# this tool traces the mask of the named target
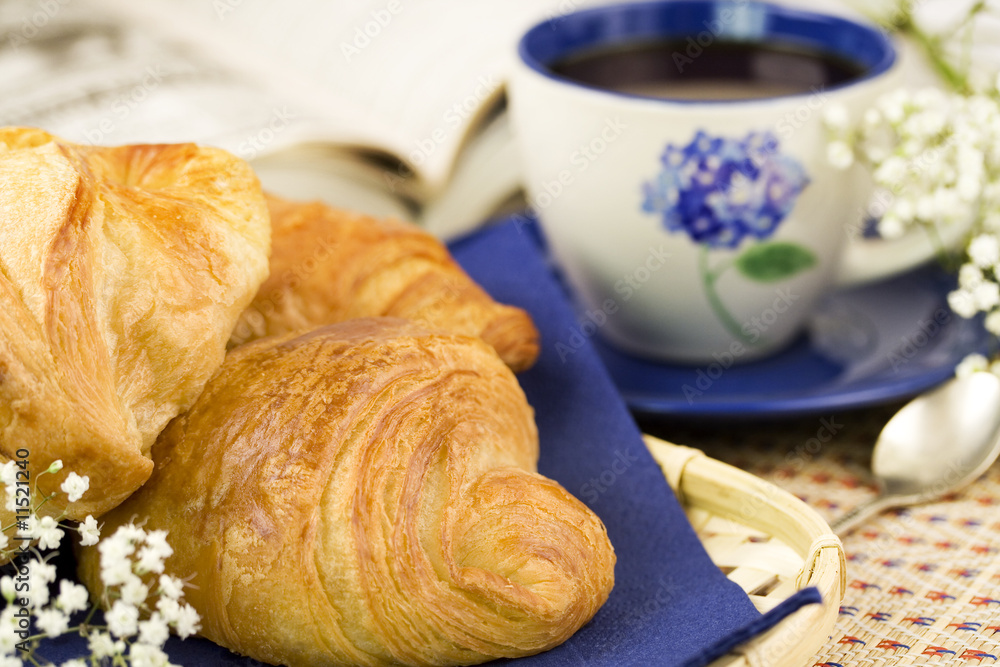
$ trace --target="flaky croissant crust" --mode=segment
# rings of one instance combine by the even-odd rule
[[[467,276],[439,240],[412,224],[345,211],[318,202],[298,203],[267,194],[273,230],[271,273],[235,329],[231,346],[268,335],[277,335],[361,317],[388,316],[411,319],[432,327],[480,337],[493,346],[508,365],[517,372],[532,366],[538,354],[538,333],[529,315],[521,309],[497,303]]]
[[[190,405],[221,361],[235,320],[266,275],[270,233],[266,206],[257,179],[246,163],[221,150],[188,144],[105,147],[74,145],[37,129],[0,127],[0,462],[26,459],[39,494],[53,493],[69,471],[89,477],[90,492],[67,508],[71,519],[104,512],[119,503],[147,478],[153,466],[147,454],[155,438],[170,419]],[[57,475],[37,476],[58,458],[65,468]],[[44,508],[58,514],[67,504],[63,493]]]
[[[509,368],[478,338],[429,331],[403,319],[358,319],[300,334],[262,340],[234,349],[192,409],[172,422],[152,448],[156,468],[148,484],[106,518],[105,534],[136,516],[146,520],[146,529],[167,529],[174,550],[167,571],[193,579],[187,598],[202,615],[203,635],[237,652],[277,665],[468,665],[499,657],[517,657],[545,650],[565,641],[601,607],[613,584],[614,553],[599,518],[556,483],[535,473],[538,447],[532,411]],[[81,576],[94,593],[101,591],[96,549],[81,553]]]

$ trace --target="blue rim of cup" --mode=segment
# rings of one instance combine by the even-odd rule
[[[524,65],[545,77],[583,89],[639,99],[698,104],[717,104],[765,102],[775,98],[731,100],[698,100],[659,98],[614,91],[581,83],[553,72],[551,65],[573,54],[625,45],[702,36],[716,40],[777,44],[801,48],[854,62],[864,70],[863,74],[844,83],[827,87],[826,91],[849,87],[877,77],[891,69],[896,60],[896,52],[888,35],[876,26],[863,24],[849,18],[752,0],[655,0],[650,2],[633,2],[588,8],[549,18],[529,28],[518,42],[518,55]],[[812,92],[780,96],[780,99],[807,96]]]

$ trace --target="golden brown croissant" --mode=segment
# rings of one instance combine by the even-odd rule
[[[400,221],[378,219],[337,209],[318,203],[296,203],[267,195],[273,230],[271,274],[236,328],[231,346],[267,335],[277,335],[360,317],[391,316],[415,320],[433,327],[483,337],[515,372],[531,367],[538,355],[538,334],[528,314],[517,308],[498,304],[465,274],[438,239],[414,226]]]
[[[174,576],[192,577],[188,601],[201,613],[204,636],[237,652],[268,662],[301,665],[477,664],[495,657],[529,655],[558,645],[589,620],[606,599],[613,584],[614,553],[600,519],[559,485],[535,472],[538,449],[533,413],[512,373],[481,339],[423,329],[414,322],[370,317],[252,343],[233,350],[191,410],[173,421],[152,448],[156,468],[148,484],[105,518],[105,535],[136,516],[148,529],[167,529],[174,554],[165,565]],[[92,547],[81,554],[80,578],[100,595],[99,555]]]
[[[36,129],[0,127],[0,462],[26,459],[32,481],[56,459],[64,461],[63,473],[38,477],[36,500],[56,490],[69,471],[89,477],[90,491],[68,507],[70,519],[99,514],[118,504],[146,480],[153,467],[147,453],[167,421],[191,405],[221,361],[233,326],[266,274],[270,232],[265,202],[256,177],[245,162],[221,150],[190,145],[78,146]],[[66,505],[66,494],[60,493],[44,510],[57,515]],[[0,508],[0,518],[6,526],[11,515]]]

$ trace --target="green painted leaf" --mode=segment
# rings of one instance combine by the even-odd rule
[[[736,260],[735,265],[743,275],[755,281],[764,283],[775,282],[789,278],[815,265],[817,260],[813,252],[797,244],[785,242],[769,242],[755,245],[743,252]]]

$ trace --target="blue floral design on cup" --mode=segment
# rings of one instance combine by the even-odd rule
[[[711,136],[699,130],[687,145],[667,144],[660,161],[662,168],[655,178],[643,184],[642,211],[659,215],[666,230],[672,233],[683,232],[702,247],[701,272],[709,302],[724,325],[738,338],[747,339],[741,327],[724,306],[715,288],[716,281],[733,265],[746,277],[757,282],[774,282],[785,279],[816,264],[815,254],[800,245],[782,242],[759,243],[774,234],[780,223],[792,210],[799,195],[809,183],[808,175],[797,160],[781,153],[779,140],[769,131],[751,131],[741,139]],[[748,238],[755,239],[757,243],[732,260],[710,267],[708,249],[737,249]]]

